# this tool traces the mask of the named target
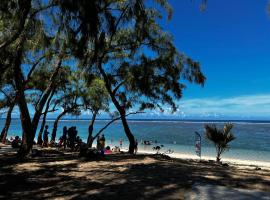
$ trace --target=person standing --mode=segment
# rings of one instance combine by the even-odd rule
[[[49,133],[48,130],[48,125],[46,125],[45,128],[43,135],[43,147],[48,147],[48,137]]]
[[[64,126],[63,131],[63,136],[62,137],[64,150],[66,148],[67,142],[67,131],[68,133],[67,128],[68,127]]]
[[[100,136],[98,134],[97,139],[97,145],[96,146],[97,150],[100,150],[101,149],[100,145],[101,147],[100,142]]]
[[[134,153],[137,154],[138,148],[138,142],[136,138],[134,148]]]
[[[71,129],[70,132],[70,145],[71,151],[73,151],[75,147],[75,142],[77,133],[76,132],[76,128],[74,127],[69,128]]]
[[[104,150],[105,148],[105,137],[103,133],[100,139],[101,150]]]
[[[123,141],[121,137],[119,141],[120,147],[121,149],[122,147]]]

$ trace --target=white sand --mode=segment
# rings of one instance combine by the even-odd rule
[[[238,159],[226,158],[222,158],[221,156],[221,160],[224,164],[224,162],[231,164],[238,165],[243,165],[247,167],[253,167],[251,168],[258,167],[263,167],[269,169],[270,169],[270,162],[257,161],[251,160]],[[194,159],[199,161],[200,159],[198,156],[190,154],[173,153],[168,155],[173,158],[188,159]],[[217,159],[214,157],[207,156],[203,156],[202,155],[201,160],[207,161]],[[156,153],[156,151],[144,150],[140,150],[139,148],[138,153],[142,153],[151,154]]]

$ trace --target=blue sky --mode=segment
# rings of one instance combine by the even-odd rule
[[[171,0],[174,12],[172,21],[164,25],[174,36],[175,44],[180,51],[200,62],[203,71],[207,78],[207,81],[204,88],[188,84],[188,88],[184,92],[184,97],[179,103],[181,110],[173,116],[175,117],[208,118],[245,118],[270,119],[270,35],[270,16],[267,12],[268,0],[208,0],[207,9],[203,12],[199,12],[199,0],[190,1],[188,0]]]

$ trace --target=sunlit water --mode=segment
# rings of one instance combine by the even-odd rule
[[[154,141],[152,146],[139,145],[139,149],[151,150],[156,140],[158,145],[163,143],[164,147],[161,151],[165,151],[171,149],[178,153],[195,154],[195,149],[194,145],[195,136],[194,132],[196,131],[200,133],[202,137],[202,156],[215,156],[215,149],[212,143],[207,140],[204,135],[204,126],[205,122],[179,121],[130,121],[129,124],[131,129],[138,141],[145,140]],[[263,161],[270,162],[270,123],[264,122],[246,122],[243,121],[239,122],[234,122],[233,132],[237,138],[231,143],[231,147],[229,151],[225,152],[223,157],[241,159]],[[106,139],[106,145],[119,145],[119,139],[122,138],[124,142],[124,146],[127,147],[128,141],[126,137],[120,121],[117,121],[105,130],[104,132]],[[59,122],[59,126],[57,134],[57,139],[61,136],[63,127],[76,126],[80,137],[85,141],[87,138],[87,133],[89,121],[85,120],[64,120]],[[10,127],[8,137],[17,135],[21,136],[21,127],[19,119],[14,119]],[[96,121],[94,132],[96,132],[104,126],[108,121]],[[51,132],[53,120],[48,120],[47,125],[48,123]],[[0,120],[0,128],[2,128],[5,120]],[[220,127],[224,124],[220,122],[216,122]]]

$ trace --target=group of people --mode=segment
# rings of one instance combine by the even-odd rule
[[[107,151],[111,151],[110,148],[110,146],[105,147],[105,142],[106,140],[104,134],[100,137],[101,136],[97,136],[97,142],[96,149],[99,151],[107,153],[105,152]],[[123,143],[123,139],[120,139],[119,142],[120,146],[120,148],[118,146],[117,148],[117,146],[113,148],[114,150],[117,149],[120,151],[120,149],[121,147],[122,148]],[[138,150],[138,143],[137,139],[135,140],[134,153],[136,154]]]
[[[78,150],[82,143],[83,143],[81,138],[78,136],[78,132],[76,126],[71,126],[73,127],[67,128],[65,125],[63,128],[63,134],[59,139],[58,147],[64,147],[64,150],[67,146],[68,147],[73,151],[74,150]]]
[[[58,145],[57,143],[50,142],[52,143],[50,145],[53,146],[64,147],[64,150],[67,146],[68,147],[73,151],[74,150],[78,150],[80,146],[82,143],[82,139],[78,136],[78,132],[76,126],[73,126],[69,128],[65,127],[63,127],[63,134],[59,139]],[[48,138],[49,133],[48,129],[49,127],[47,124],[43,133],[43,142],[42,146],[44,147],[48,147],[49,146],[49,136]]]
[[[54,142],[49,143],[49,133],[48,129],[49,127],[50,126],[46,125],[43,134],[43,139],[42,146],[45,147],[52,146],[63,147],[65,150],[68,146],[72,151],[74,150],[78,151],[83,143],[82,139],[78,136],[78,132],[76,126],[71,126],[73,127],[67,128],[65,125],[63,128],[63,133],[60,137],[58,143],[52,143]],[[104,152],[107,150],[111,150],[106,147],[105,146],[106,139],[103,133],[101,136],[97,136],[97,143],[96,148],[98,151],[102,151]],[[17,135],[15,138],[11,140],[11,144],[13,148],[17,148],[19,147],[21,143],[21,139]],[[137,153],[138,147],[138,143],[136,139],[135,144],[135,153]],[[122,149],[123,142],[122,138],[119,141],[120,146],[119,151],[121,147]]]

